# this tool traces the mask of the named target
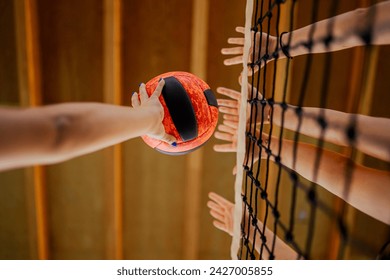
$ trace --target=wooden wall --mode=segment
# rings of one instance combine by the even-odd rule
[[[390,101],[389,91],[390,87],[388,80],[380,72],[389,65],[389,54],[390,48],[386,46],[375,46],[370,48],[358,47],[329,54],[317,54],[312,56],[312,65],[309,77],[304,77],[304,69],[308,56],[297,57],[292,60],[290,98],[290,104],[298,104],[299,93],[304,79],[308,80],[304,106],[321,107],[321,97],[320,90],[325,82],[329,88],[326,94],[326,108],[346,112],[362,114],[389,118],[388,105]],[[367,251],[359,249],[355,245],[347,247],[345,257],[353,259],[368,259],[375,258],[375,254],[390,237],[390,227],[347,205],[345,220],[349,234],[360,240]],[[318,212],[316,222],[315,237],[313,243],[313,257],[321,259],[337,258],[337,247],[340,241],[336,222]],[[299,28],[311,23],[310,19],[307,15],[312,13],[313,1],[297,1],[297,11],[295,19],[295,28]],[[357,1],[338,1],[336,15],[361,7],[367,7],[379,1],[355,0]],[[354,159],[357,163],[384,170],[390,170],[389,164],[370,157],[358,152]],[[344,203],[339,199],[319,186],[317,188],[319,197],[331,207],[337,209]],[[330,16],[332,1],[319,1],[317,20],[321,20]],[[350,156],[350,149],[343,148],[325,142],[325,148]],[[296,221],[301,234],[305,236],[308,220],[304,218]],[[331,62],[329,74],[325,73],[325,62],[329,58]],[[303,142],[318,143],[307,137],[300,137]],[[300,211],[307,212],[307,207],[301,206]],[[382,100],[382,104],[378,104],[378,100]]]
[[[190,155],[175,157],[159,154],[137,139],[59,164],[14,170],[0,173],[0,259],[230,259],[230,239],[228,235],[213,228],[206,204],[208,191],[215,191],[232,200],[234,179],[232,169],[235,162],[235,154],[217,154],[211,148],[217,141],[213,138],[201,149]],[[163,1],[145,0],[81,0],[0,0],[0,104],[6,106],[35,106],[63,102],[94,101],[126,105],[130,105],[130,94],[138,89],[138,85],[161,73],[174,70],[193,72],[207,81],[212,89],[223,86],[239,89],[237,81],[241,66],[225,68],[220,49],[227,46],[226,39],[237,35],[233,27],[244,24],[245,0],[167,0]],[[383,47],[378,49],[383,63],[378,63],[374,96],[369,113],[390,117],[387,109],[389,82],[385,75],[389,48]],[[346,69],[353,59],[353,51],[336,54],[340,65],[334,69],[334,75],[348,81]],[[342,110],[346,105],[339,103],[338,95],[346,90],[347,85],[334,78],[330,107]],[[297,24],[307,23],[308,15],[304,10],[305,4],[298,8],[300,14]],[[343,1],[342,9],[348,10],[359,4]],[[384,236],[388,229],[369,220]],[[299,73],[301,57],[294,60],[294,70]],[[328,252],[326,247],[318,256],[324,258]],[[380,164],[367,159],[372,166]],[[316,104],[315,96],[308,104]],[[315,62],[323,63],[319,55]],[[360,219],[361,213],[351,219]]]
[[[55,165],[14,170],[0,173],[0,259],[224,259],[229,258],[230,237],[213,228],[206,204],[208,192],[212,190],[231,197],[234,177],[230,174],[235,158],[233,154],[218,154],[212,151],[213,139],[200,150],[191,155],[174,157],[163,155],[152,150],[139,139],[134,139],[120,145]],[[161,73],[176,70],[193,72],[207,81],[213,89],[222,85],[238,88],[236,81],[240,68],[225,69],[220,49],[225,46],[228,37],[234,35],[234,27],[243,23],[245,1],[185,1],[177,0],[159,1],[147,0],[143,1],[63,0],[58,1],[40,0],[1,0],[0,5],[0,103],[7,106],[32,106],[64,102],[93,101],[129,105],[131,92],[138,90],[138,85]]]

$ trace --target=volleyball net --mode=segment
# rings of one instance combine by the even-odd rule
[[[248,0],[246,11],[245,42],[243,56],[244,65],[242,75],[241,101],[238,130],[237,157],[237,172],[235,190],[234,234],[231,249],[232,259],[276,259],[280,258],[307,259],[327,258],[332,259],[348,259],[348,252],[353,250],[365,258],[374,258],[378,253],[377,248],[351,228],[353,220],[348,212],[351,183],[354,177],[359,152],[356,148],[357,134],[357,114],[342,115],[342,122],[334,122],[330,113],[326,110],[329,106],[331,72],[337,62],[331,52],[331,45],[347,36],[357,36],[364,42],[367,56],[370,46],[371,25],[375,17],[375,9],[371,9],[367,21],[367,28],[360,33],[343,34],[343,38],[336,34],[334,20],[329,20],[320,27],[317,23],[324,14],[324,5],[321,1],[273,0]],[[309,2],[310,25],[305,36],[294,42],[291,34],[295,29],[297,6]],[[350,107],[345,110],[358,114],[359,100],[364,93],[368,66],[365,59],[361,74],[360,87],[353,87],[360,92],[350,102]],[[326,1],[326,19],[338,15],[340,0]],[[306,52],[305,58],[293,65],[295,49]],[[322,48],[321,65],[314,65],[314,51]],[[344,139],[343,144],[336,147],[329,142],[340,137]],[[344,92],[339,92],[339,98],[345,99]],[[304,107],[316,103],[316,107]],[[311,102],[314,94],[316,102]],[[332,164],[331,159],[337,160]]]

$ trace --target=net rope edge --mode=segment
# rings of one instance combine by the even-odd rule
[[[245,30],[244,39],[243,62],[243,66],[241,92],[241,101],[240,106],[237,143],[237,148],[236,161],[237,171],[234,188],[234,198],[233,229],[233,234],[231,246],[231,258],[236,261],[237,257],[237,253],[239,249],[241,236],[242,203],[241,193],[242,191],[243,168],[239,168],[243,164],[245,156],[245,142],[246,120],[246,115],[247,97],[248,93],[247,89],[248,85],[248,70],[247,63],[249,56],[249,52],[251,44],[251,24],[253,12],[253,0],[247,0],[245,14]]]

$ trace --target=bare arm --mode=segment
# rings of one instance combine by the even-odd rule
[[[390,1],[385,1],[367,8],[361,8],[323,20],[285,34],[282,38],[282,45],[286,47],[290,41],[288,52],[292,57],[313,53],[318,53],[331,52],[364,45],[367,43],[373,45],[381,45],[390,44],[390,5]],[[277,49],[279,50],[278,54],[280,59],[286,57],[282,51],[277,37],[269,35],[265,33],[257,33],[255,45],[252,41],[252,45],[261,46],[261,49],[251,50],[250,61],[254,55],[256,61],[267,53],[271,54]],[[235,56],[224,60],[225,65],[242,64],[244,37],[228,38],[228,43],[236,46],[221,49],[222,54],[227,55],[233,55]],[[310,51],[304,44],[308,43],[311,30],[313,26],[315,27],[312,39],[312,43]],[[236,31],[244,35],[244,27],[237,27]],[[329,32],[332,36],[327,47],[324,43],[328,39]],[[273,56],[270,56],[268,62],[273,60]],[[261,66],[265,65],[262,60]],[[330,32],[329,28],[332,28]]]
[[[344,146],[350,146],[351,143],[347,136],[347,131],[353,117],[355,120],[354,130],[355,138],[353,144],[357,149],[369,155],[386,161],[390,161],[390,119],[369,116],[358,114],[351,114],[324,108],[308,107],[302,107],[302,115],[300,129],[300,133],[318,139],[321,135],[321,127],[318,122],[318,118],[322,116],[326,123],[324,138],[325,141]],[[235,134],[235,126],[238,120],[238,113],[240,93],[231,89],[221,87],[216,90],[220,93],[232,99],[217,99],[220,106],[219,110],[223,114],[224,122],[219,128],[215,135],[223,140],[229,140],[229,136]],[[296,107],[288,104],[288,108],[285,112],[283,127],[296,132],[299,123],[299,119],[295,111]],[[272,120],[275,125],[282,126],[282,108],[279,106],[274,106]],[[267,105],[264,116],[268,118],[270,107]],[[217,145],[217,149],[221,147],[225,149],[226,143],[221,145]],[[258,112],[262,111],[262,105],[258,104]],[[258,113],[258,117],[257,121],[261,121],[261,113]],[[227,132],[231,135],[222,134]],[[264,120],[265,124],[269,120]],[[248,120],[250,115],[248,111]]]
[[[209,199],[207,205],[210,209],[210,213],[214,219],[213,225],[217,228],[227,233],[232,236],[233,234],[233,212],[234,204],[221,196],[215,193],[211,192],[209,195]],[[275,257],[278,259],[297,259],[297,253],[282,240],[278,237],[276,237],[275,250]],[[255,238],[254,230],[255,228],[251,225],[249,232],[249,240],[252,244],[255,240],[255,250],[260,253],[261,243],[260,235],[257,233]],[[264,233],[267,240],[273,240],[274,233],[266,227],[266,229]],[[257,224],[261,229],[263,227],[263,223],[259,220],[257,220]],[[263,258],[268,258],[269,256],[266,251],[263,252],[267,255]],[[246,217],[247,222],[249,221],[249,217],[247,214]]]
[[[140,88],[141,103],[138,99],[138,95],[134,94],[132,99],[133,107],[118,106],[98,103],[69,103],[24,109],[12,109],[0,108],[0,170],[4,170],[38,164],[49,164],[59,162],[95,151],[132,138],[147,134],[171,143],[174,141],[173,137],[166,134],[161,123],[163,116],[162,106],[157,99],[164,84],[163,80],[154,94],[148,99],[143,83]]]
[[[332,193],[338,196],[357,209],[387,224],[390,224],[390,212],[389,208],[390,202],[390,173],[362,166],[354,163],[350,163],[348,158],[340,154],[326,150],[322,150],[322,154],[318,170],[315,170],[316,147],[312,145],[304,143],[298,143],[297,150],[297,157],[294,165],[293,156],[294,141],[284,139],[282,145],[281,162],[287,167],[294,170],[305,178],[320,185]],[[351,182],[349,183],[348,192],[344,189],[348,164],[352,164]],[[274,137],[271,143],[271,150],[278,151],[278,140]]]
[[[298,253],[296,252],[281,239],[276,235],[275,245],[275,249],[274,254],[276,259],[283,260],[294,260],[298,259]],[[253,240],[255,240],[255,250],[260,253],[262,243],[261,236],[258,231],[255,235],[255,227],[251,225],[249,231],[249,240],[253,245]],[[274,234],[268,227],[265,227],[264,237],[269,240],[268,245],[269,247],[271,240],[273,240]],[[264,224],[257,218],[257,225],[261,230]],[[263,254],[265,254],[264,258],[269,258],[269,254],[267,250],[263,250]],[[247,223],[250,222],[248,214],[246,217]]]
[[[390,224],[390,173],[370,168],[350,162],[348,158],[340,154],[323,149],[318,169],[315,169],[315,162],[317,154],[317,147],[306,143],[297,143],[297,155],[295,164],[293,160],[294,141],[283,139],[282,146],[281,163],[290,169],[294,170],[303,177],[321,186],[330,192],[344,200],[352,206],[386,224]],[[225,140],[233,144],[222,144],[213,146],[215,150],[221,152],[230,152],[234,150],[235,146],[233,139],[235,136],[230,139],[226,137],[229,132],[224,131],[219,133],[225,135],[223,138],[216,134],[217,139]],[[346,181],[346,174],[349,164],[351,164],[351,180],[348,184],[348,190],[345,190]],[[278,151],[278,138],[272,137],[270,150]],[[259,148],[255,144],[255,150],[249,152],[255,154],[254,163],[259,159]],[[261,158],[267,158],[265,151]],[[264,136],[266,140],[269,136]],[[270,160],[275,160],[272,156]]]
[[[353,115],[346,113],[329,109],[324,109],[312,107],[302,107],[302,116],[300,130],[301,133],[314,138],[319,138],[321,134],[321,128],[317,120],[321,115],[326,122],[324,140],[338,145],[347,146],[351,145],[347,136],[347,131],[350,125],[351,117],[355,118],[355,140],[353,144],[357,149],[369,155],[386,161],[390,161],[390,119],[369,116],[357,114]],[[284,128],[296,131],[298,127],[299,120],[295,112],[295,107],[289,104],[289,109],[285,111],[285,120],[283,124]],[[282,108],[275,106],[274,108],[273,121],[276,125],[281,126],[282,116]]]
[[[316,152],[317,148],[315,146],[303,143],[298,143],[297,160],[294,166],[293,157],[294,142],[284,139],[282,143],[282,163],[289,168],[294,170],[307,179],[320,185],[329,191],[343,199],[356,208],[364,212],[385,223],[390,224],[390,211],[388,211],[390,203],[390,173],[369,168],[356,164],[351,165],[353,169],[349,192],[344,192],[345,179],[346,169],[349,163],[349,159],[340,154],[322,149],[322,155],[318,172],[318,176],[314,176],[314,172]],[[224,124],[219,126],[215,134],[215,138],[229,142],[226,144],[218,144],[214,146],[214,150],[220,152],[232,152],[236,151],[238,119],[237,102],[232,102],[224,103],[225,108],[221,107],[220,111],[224,113]],[[315,137],[319,135],[320,131],[316,122],[312,123],[312,118],[304,119],[304,123],[301,127],[308,130],[306,133]],[[361,122],[359,132],[361,129],[363,134],[367,130],[373,130],[377,134],[387,134],[383,131],[384,127],[378,129],[378,124],[374,123],[366,123],[369,127],[364,127]],[[286,123],[291,122],[291,128],[295,130],[297,123],[295,113],[291,113],[295,115],[286,115]],[[343,133],[338,133],[340,140],[335,131],[335,135],[329,133],[328,137],[333,137],[335,142],[339,141],[343,141]],[[278,139],[273,137],[271,143],[271,149],[278,152]],[[376,141],[374,136],[367,133],[367,145],[371,145],[370,140]],[[347,121],[335,111],[329,111],[332,113],[336,112],[336,118],[340,118],[340,122]],[[253,151],[255,156],[254,160],[258,160],[259,152],[255,144],[257,150]],[[389,142],[384,140],[384,147]],[[338,123],[334,119],[330,122]],[[274,116],[279,115],[275,111]],[[232,99],[236,96],[231,95]],[[358,131],[357,135],[361,138]],[[374,150],[377,149],[377,143]]]
[[[361,8],[335,16],[331,18],[316,22],[314,27],[312,53],[320,53],[341,50],[357,46],[361,46],[367,43],[374,45],[390,44],[390,1],[385,1],[367,8]],[[287,44],[291,35],[290,48],[291,46],[290,55],[293,57],[309,53],[309,50],[301,44],[308,42],[310,31],[313,25],[311,25],[295,30],[283,37],[283,46]],[[331,32],[332,38],[327,48],[323,42],[329,36]],[[370,41],[365,41],[364,38],[368,40]]]

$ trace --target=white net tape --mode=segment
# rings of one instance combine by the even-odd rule
[[[245,23],[245,41],[243,55],[243,70],[242,74],[241,97],[240,107],[237,146],[237,153],[236,157],[237,171],[234,188],[235,192],[235,206],[233,218],[234,223],[233,226],[233,235],[231,247],[231,259],[237,259],[237,254],[241,237],[241,220],[243,211],[242,206],[242,200],[241,196],[242,190],[243,170],[242,166],[245,156],[245,145],[246,115],[246,111],[248,96],[248,69],[247,65],[251,43],[251,24],[253,9],[253,0],[247,0],[246,6]]]

